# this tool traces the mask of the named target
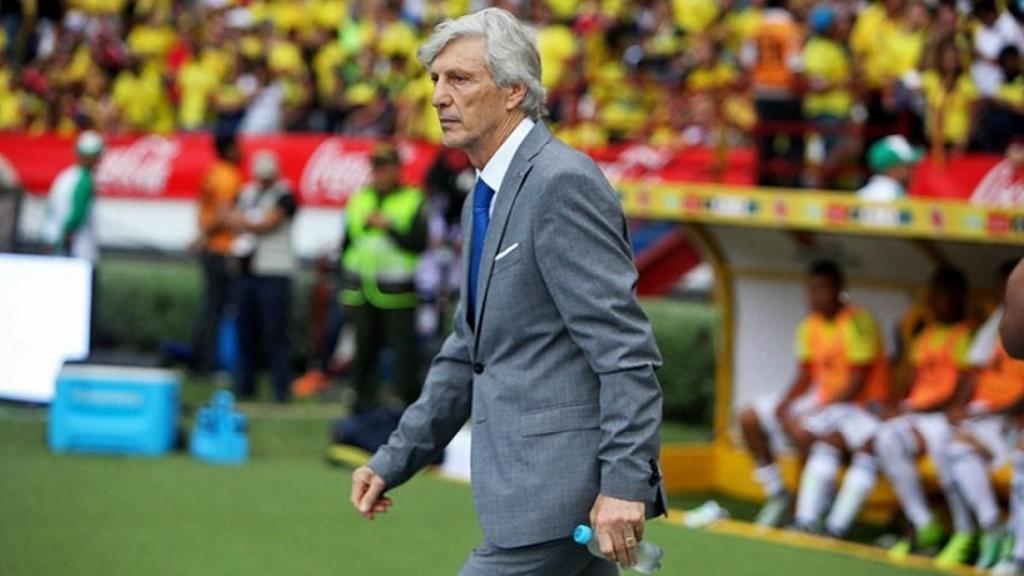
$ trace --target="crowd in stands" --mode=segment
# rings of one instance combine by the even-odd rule
[[[1024,77],[1021,73],[1021,52],[1024,48],[1024,14],[1019,0],[897,0],[812,2],[807,0],[502,0],[494,2],[536,24],[551,121],[569,144],[590,149],[619,141],[641,141],[663,147],[756,145],[763,160],[759,183],[790,185],[843,185],[841,166],[858,163],[872,138],[897,131],[941,155],[971,149],[1000,152],[1024,117]],[[430,100],[432,83],[414,54],[435,23],[487,5],[477,0],[6,0],[0,9],[0,130],[73,132],[88,127],[106,133],[210,130],[252,132],[317,131],[366,136],[391,135],[438,142],[441,133]],[[794,168],[805,160],[817,170]]]

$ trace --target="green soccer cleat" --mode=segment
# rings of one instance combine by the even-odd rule
[[[912,546],[912,542],[910,538],[902,538],[888,549],[888,555],[890,559],[898,561],[905,560],[910,554]]]
[[[1000,530],[991,530],[984,533],[980,539],[979,550],[979,555],[974,567],[979,570],[986,570],[994,567],[999,561],[1003,552],[1003,542],[1005,538]]]
[[[1005,561],[1014,561],[1015,535],[1011,532],[1006,532],[1002,539],[1002,545],[1000,553],[1000,562]]]
[[[946,535],[945,529],[942,524],[937,521],[933,520],[915,532],[913,546],[914,550],[919,552],[931,549],[937,549]]]
[[[968,563],[974,550],[975,540],[975,534],[968,532],[958,532],[953,534],[949,541],[939,554],[935,558],[935,565],[940,568],[952,568],[964,565]]]
[[[889,557],[894,560],[905,560],[911,552],[922,554],[933,554],[946,536],[945,530],[942,524],[933,520],[923,527],[915,531],[912,538],[903,538],[889,548]]]
[[[789,515],[793,505],[793,496],[787,492],[780,495],[775,496],[769,499],[759,512],[755,518],[755,524],[760,526],[777,528],[783,525],[786,521]]]

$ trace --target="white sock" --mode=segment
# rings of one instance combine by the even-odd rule
[[[875,444],[879,465],[892,485],[904,512],[913,525],[919,529],[932,522],[933,516],[926,499],[916,467],[917,456],[904,447],[899,431],[891,427],[882,427],[876,437]]]
[[[841,536],[846,534],[862,507],[865,500],[877,482],[878,471],[875,459],[872,455],[864,452],[859,452],[855,455],[843,481],[842,485],[826,521],[826,528],[832,535]]]
[[[1010,505],[1011,527],[1015,541],[1014,546],[1014,559],[1024,559],[1024,452],[1015,451],[1012,457],[1013,467],[1009,505]]]
[[[784,494],[786,490],[778,464],[774,462],[765,466],[758,467],[754,471],[755,478],[762,487],[766,495],[771,498],[778,497]]]
[[[935,466],[941,489],[949,509],[954,531],[958,533],[969,533],[975,531],[976,526],[968,504],[962,492],[957,488],[953,473],[953,463],[947,451],[929,451],[929,453]]]
[[[999,508],[990,479],[986,462],[977,451],[964,444],[956,442],[951,449],[953,463],[952,470],[958,492],[963,496],[981,527],[986,531],[994,529],[998,526],[1000,514]]]
[[[796,508],[795,518],[798,524],[805,526],[812,526],[820,520],[831,499],[840,465],[841,452],[833,446],[823,442],[818,442],[813,445],[801,477]]]

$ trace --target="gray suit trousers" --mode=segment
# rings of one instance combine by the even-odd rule
[[[561,539],[535,545],[509,549],[499,548],[485,542],[475,549],[459,573],[459,576],[617,576],[619,572],[617,566],[613,562],[592,556],[586,547],[578,545],[571,539]]]

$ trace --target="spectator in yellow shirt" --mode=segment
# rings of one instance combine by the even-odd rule
[[[179,127],[184,130],[198,130],[206,127],[209,119],[209,101],[219,82],[208,66],[204,66],[201,60],[191,57],[179,70],[175,80],[179,96],[178,121]]]
[[[727,51],[734,54],[739,54],[743,47],[753,36],[761,20],[764,0],[751,0],[745,4],[734,0],[723,0],[721,4],[723,17],[715,28],[716,39],[723,42]]]
[[[113,84],[113,99],[120,112],[123,124],[129,131],[169,133],[173,128],[173,117],[171,116],[170,105],[162,76],[155,70],[148,67],[144,68],[138,57],[132,57],[128,68],[119,74]]]
[[[955,43],[948,41],[937,47],[935,67],[926,71],[922,76],[921,88],[926,104],[926,129],[933,149],[942,148],[958,151],[966,149],[975,117],[978,92],[963,64],[964,60]]]
[[[545,1],[534,2],[533,11],[534,22],[538,29],[537,36],[538,48],[541,59],[542,79],[542,84],[549,88],[558,84],[564,74],[566,68],[577,52],[576,39],[569,28],[556,22],[551,8]]]
[[[807,87],[804,103],[805,116],[822,132],[826,157],[830,156],[839,141],[840,127],[848,121],[853,104],[853,97],[849,88],[852,77],[850,57],[838,34],[839,29],[836,25],[837,14],[831,6],[822,5],[814,8],[810,14],[810,24],[812,35],[803,48],[802,59]]]
[[[704,33],[719,16],[719,4],[714,0],[672,0],[672,6],[676,25],[685,32],[691,34]]]
[[[608,134],[603,125],[593,118],[592,103],[581,99],[579,95],[568,90],[561,97],[556,100],[556,109],[559,119],[555,132],[559,139],[576,148],[587,150],[599,149],[608,145]]]
[[[858,12],[851,34],[850,45],[856,62],[862,69],[869,89],[881,89],[885,86],[886,52],[889,38],[896,33],[905,8],[906,0],[878,0]]]
[[[1024,133],[1024,75],[1020,50],[1016,46],[1007,45],[1000,52],[998,61],[1002,77],[1002,83],[992,98],[986,100],[980,110],[976,141],[982,151],[999,153],[1006,149],[1013,137]]]
[[[720,50],[712,38],[708,36],[696,36],[692,40],[690,45],[694,63],[686,77],[685,85],[687,90],[692,93],[702,92],[723,93],[737,82],[739,76],[735,66],[721,57]]]
[[[127,40],[128,49],[135,55],[158,66],[162,71],[166,56],[178,36],[175,31],[168,23],[167,16],[160,11],[155,11],[149,15],[145,23],[135,27],[128,33]]]

